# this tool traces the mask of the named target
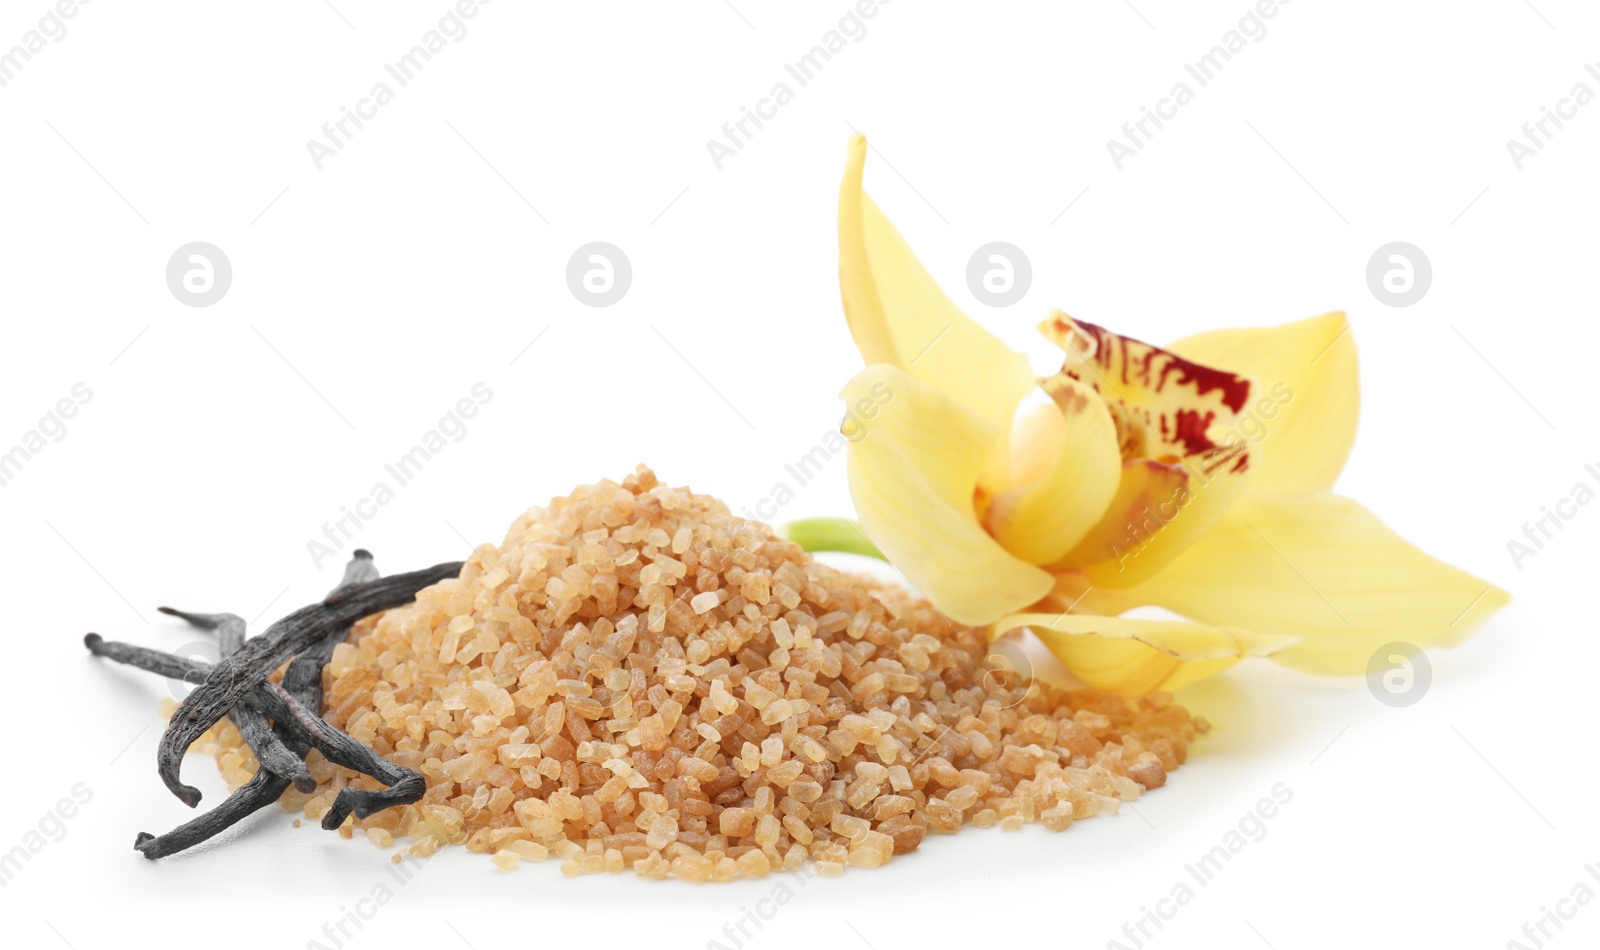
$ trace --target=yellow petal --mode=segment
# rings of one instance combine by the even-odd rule
[[[1423,648],[1457,646],[1510,598],[1505,591],[1429,556],[1403,540],[1360,504],[1335,494],[1292,496],[1248,495],[1207,535],[1155,577],[1139,586],[1109,593],[1093,591],[1084,601],[1085,609],[1121,609],[1136,604],[1156,604],[1200,622],[1237,625],[1260,631],[1299,636],[1302,642],[1273,658],[1295,668],[1327,674],[1361,674],[1375,649],[1395,641]]]
[[[864,137],[853,136],[839,203],[840,279],[844,309],[853,336],[867,364],[893,364],[914,378],[936,388],[1004,432],[1020,399],[1035,385],[1028,360],[964,315],[935,283],[892,224],[862,190],[863,168],[868,149]]]
[[[994,537],[1017,557],[1034,564],[1052,563],[1074,548],[1101,518],[1117,492],[1121,476],[1121,461],[1114,424],[1103,400],[1088,387],[1067,378],[1059,383],[1032,417],[1045,421],[1014,425],[1011,446],[1014,479],[1020,484],[993,497],[985,516],[985,524]],[[1041,466],[1039,458],[1051,454],[1052,460]],[[1036,450],[1032,456],[1022,451],[1028,447]]]
[[[1132,697],[1155,691],[1169,691],[1218,673],[1247,656],[1266,656],[1294,645],[1296,638],[1260,634],[1245,630],[1186,622],[1065,614],[1023,614],[1009,615],[992,628],[996,634],[1020,627],[1029,627],[1078,678],[1093,687]]]
[[[841,431],[851,442],[848,452],[849,483],[859,518],[868,535],[906,579],[939,610],[962,624],[985,624],[1040,599],[1054,584],[1049,573],[1012,556],[981,528],[972,500],[980,471],[998,436],[992,426],[945,395],[888,365],[870,366],[850,382],[841,394],[854,413]]]
[[[1250,397],[1252,383],[1245,377],[1199,365],[1153,346],[1057,312],[1039,328],[1067,352],[1061,374],[1046,383],[1047,390],[1069,379],[1092,388],[1109,404],[1125,463],[1122,486],[1100,524],[1053,568],[1080,571],[1099,587],[1125,587],[1149,578],[1211,528],[1243,492],[1249,480],[1253,456],[1248,443],[1229,437]]]
[[[1269,328],[1218,330],[1184,338],[1167,348],[1190,360],[1253,377],[1257,383],[1256,401],[1239,416],[1237,434],[1260,449],[1251,491],[1286,494],[1325,491],[1333,486],[1347,459],[1356,434],[1359,405],[1358,357],[1355,342],[1344,313],[1334,313]]]

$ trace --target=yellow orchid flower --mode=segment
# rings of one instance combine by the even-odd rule
[[[861,186],[867,143],[853,137],[839,205],[840,276],[845,314],[867,367],[846,386],[849,483],[865,535],[833,547],[869,551],[873,545],[936,607],[958,622],[989,626],[994,635],[1028,627],[1085,683],[1129,694],[1175,689],[1252,656],[1268,656],[1292,667],[1325,674],[1362,674],[1375,650],[1396,640],[1420,647],[1454,646],[1510,599],[1505,592],[1411,547],[1362,506],[1330,492],[1353,444],[1359,403],[1356,347],[1343,314],[1335,313],[1270,328],[1218,330],[1160,348],[1054,312],[1039,328],[1065,352],[1057,375],[1036,380],[1026,359],[956,309]],[[1146,604],[1190,618],[1181,622],[1117,616]],[[811,537],[810,547],[830,547],[828,538]]]

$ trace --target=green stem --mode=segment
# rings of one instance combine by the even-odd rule
[[[808,552],[828,551],[849,553],[871,557],[885,561],[889,560],[868,538],[858,522],[849,519],[835,518],[811,518],[790,522],[779,529],[780,534],[799,545]]]

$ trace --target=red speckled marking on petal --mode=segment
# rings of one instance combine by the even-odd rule
[[[1175,414],[1176,421],[1172,433],[1165,432],[1166,418],[1162,417],[1163,435],[1168,441],[1181,443],[1190,455],[1199,454],[1217,447],[1207,434],[1216,412],[1209,411],[1202,413],[1193,410],[1179,409]]]
[[[1200,365],[1137,339],[1120,335],[1094,324],[1059,315],[1051,319],[1050,324],[1063,340],[1075,336],[1074,328],[1089,337],[1093,344],[1088,354],[1073,346],[1081,355],[1092,358],[1102,371],[1115,369],[1124,385],[1142,384],[1158,394],[1164,391],[1173,373],[1179,374],[1175,385],[1192,388],[1199,397],[1220,389],[1222,403],[1235,413],[1242,413],[1248,401],[1251,387],[1249,379],[1227,372]]]
[[[1236,413],[1242,412],[1249,399],[1250,387],[1249,380],[1234,374],[1201,366],[1164,351],[1158,351],[1170,359],[1162,371],[1162,376],[1156,388],[1158,392],[1165,386],[1168,374],[1179,371],[1183,374],[1177,382],[1182,386],[1193,386],[1198,394],[1203,395],[1219,388],[1222,392],[1222,403]]]
[[[1040,326],[1046,335],[1070,353],[1060,373],[1095,388],[1112,408],[1126,459],[1140,457],[1163,457],[1162,446],[1178,457],[1202,460],[1199,465],[1209,473],[1233,462],[1232,472],[1248,469],[1248,447],[1242,444],[1218,444],[1208,434],[1216,423],[1230,427],[1249,402],[1252,382],[1245,377],[1193,363],[1163,349],[1059,313]]]

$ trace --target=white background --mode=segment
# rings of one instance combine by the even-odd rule
[[[190,816],[153,775],[162,682],[85,657],[84,631],[171,649],[198,638],[153,607],[232,610],[265,623],[330,587],[342,557],[316,567],[306,547],[479,381],[493,400],[357,537],[390,572],[461,556],[535,503],[647,460],[664,478],[753,507],[838,420],[837,390],[859,365],[837,304],[835,198],[851,126],[870,135],[869,188],[959,304],[1016,346],[1038,351],[1031,326],[1053,307],[1158,343],[1212,326],[1268,324],[1345,308],[1362,351],[1363,429],[1341,486],[1418,544],[1512,590],[1517,601],[1463,649],[1435,655],[1433,692],[1407,710],[1379,705],[1361,681],[1323,681],[1259,664],[1192,688],[1180,698],[1217,725],[1170,784],[1122,813],[1052,835],[1036,828],[942,836],[885,869],[806,883],[749,946],[911,947],[933,941],[1101,948],[1157,900],[1277,782],[1295,798],[1149,945],[1159,947],[1502,947],[1600,862],[1593,805],[1594,568],[1600,514],[1583,509],[1539,555],[1515,566],[1506,545],[1600,463],[1594,420],[1597,103],[1588,106],[1518,171],[1504,144],[1565,95],[1600,55],[1600,14],[1580,0],[1294,0],[1120,172],[1105,148],[1251,9],[1247,0],[1157,0],[965,4],[895,0],[720,171],[705,148],[851,8],[837,2],[491,4],[319,172],[305,147],[451,8],[445,0],[295,0],[242,13],[233,4],[97,2],[0,88],[0,449],[19,439],[80,381],[94,396],[0,493],[8,635],[0,850],[9,850],[79,781],[94,798],[0,893],[11,945],[101,948],[145,943],[301,947],[384,878],[388,854],[267,813],[228,844],[153,865],[130,849],[136,831],[160,832]],[[433,860],[348,946],[556,946],[609,937],[702,948],[781,880],[699,887],[623,876],[564,880],[552,862],[505,874],[456,848]],[[1033,289],[1010,309],[979,306],[962,277],[971,251],[994,239],[1019,245],[1033,260]],[[604,310],[579,304],[563,278],[572,250],[597,239],[622,247],[634,266],[626,298]],[[232,289],[209,309],[181,305],[165,285],[167,258],[191,240],[216,243],[233,261]],[[1428,296],[1403,310],[1376,301],[1364,274],[1374,249],[1399,239],[1422,247],[1435,271]],[[850,513],[842,462],[833,463],[775,517]],[[0,51],[36,27],[47,0],[4,0]],[[1591,947],[1600,935],[1600,905],[1586,906],[1551,945]],[[209,761],[191,758],[184,772],[214,803],[225,792]]]

